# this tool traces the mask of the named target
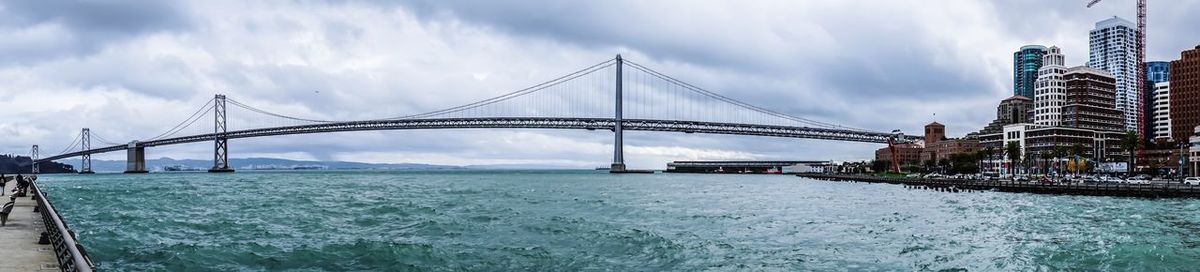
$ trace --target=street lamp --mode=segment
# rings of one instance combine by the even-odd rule
[[[1179,144],[1180,148],[1179,163],[1179,167],[1178,174],[1181,181],[1185,178],[1185,164],[1189,161],[1187,160],[1188,154],[1186,148],[1190,145],[1186,141]]]

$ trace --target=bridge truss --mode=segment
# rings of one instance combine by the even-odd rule
[[[905,143],[919,140],[920,136],[907,136],[895,131],[891,133],[865,130],[812,120],[766,109],[697,87],[618,56],[618,57],[531,87],[465,105],[417,114],[378,119],[341,121],[330,118],[300,118],[257,107],[218,94],[183,121],[159,135],[125,143],[114,143],[85,128],[72,144],[56,155],[35,159],[37,163],[81,156],[86,170],[90,170],[90,155],[129,149],[131,172],[146,172],[135,168],[133,160],[143,160],[142,148],[209,141],[214,141],[214,172],[232,171],[228,164],[228,139],[236,139],[285,135],[361,131],[429,129],[497,128],[609,130],[614,132],[613,170],[624,170],[622,143],[623,130],[760,136],[872,143]],[[203,126],[193,126],[211,113],[213,120],[212,130],[203,131]],[[107,146],[90,148],[93,137]]]

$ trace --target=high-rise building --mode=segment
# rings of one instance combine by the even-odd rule
[[[1152,120],[1153,133],[1148,135],[1153,135],[1153,140],[1158,140],[1169,141],[1171,137],[1170,102],[1169,97],[1170,90],[1170,85],[1169,81],[1156,83],[1154,93],[1153,102]]]
[[[1114,108],[1115,100],[1115,80],[1110,73],[1084,66],[1078,66],[1067,69],[1063,76],[1065,84],[1065,104],[1062,108],[1062,114],[1061,127],[1080,128],[1098,131],[1124,131],[1123,113]]]
[[[980,135],[992,134],[1001,132],[1005,125],[1020,123],[1031,123],[1031,118],[1030,114],[1033,109],[1033,100],[1023,96],[1015,95],[1001,101],[997,108],[997,117],[980,131],[973,134]]]
[[[1022,47],[1013,54],[1013,63],[1014,95],[1029,97],[1034,97],[1035,83],[1038,77],[1038,72],[1043,63],[1043,56],[1047,54],[1047,47],[1040,45],[1027,45]]]
[[[1116,106],[1124,115],[1125,130],[1142,132],[1139,128],[1145,125],[1139,117],[1143,111],[1142,90],[1137,90],[1137,79],[1138,69],[1142,69],[1136,57],[1136,29],[1130,21],[1115,17],[1095,23],[1095,28],[1090,31],[1089,54],[1088,66],[1094,68],[1106,71],[1114,76],[1116,80]]]
[[[1061,122],[1061,112],[1062,108],[1065,104],[1065,84],[1063,80],[1063,75],[1066,71],[1064,64],[1064,57],[1057,46],[1051,46],[1046,54],[1043,58],[1043,65],[1038,72],[1038,78],[1035,84],[1036,85],[1034,98],[1034,123],[1039,125],[1058,126]]]
[[[1170,62],[1164,61],[1154,61],[1150,62],[1146,62],[1146,70],[1147,82],[1152,83],[1156,83],[1169,81],[1170,67]]]
[[[1170,65],[1170,91],[1169,95],[1170,105],[1171,133],[1174,140],[1179,143],[1188,142],[1194,127],[1200,125],[1200,46],[1196,46],[1194,49],[1183,51],[1179,60],[1172,61]]]
[[[1159,110],[1160,106],[1164,106],[1162,110],[1165,110],[1166,101],[1164,96],[1164,101],[1159,101],[1156,91],[1157,89],[1156,84],[1169,81],[1169,62],[1165,61],[1152,61],[1145,63],[1146,85],[1147,89],[1143,98],[1144,104],[1143,110],[1144,128],[1143,135],[1147,135],[1145,139],[1150,140],[1159,139],[1157,133],[1160,120],[1155,112]],[[1166,140],[1170,136],[1160,138]]]

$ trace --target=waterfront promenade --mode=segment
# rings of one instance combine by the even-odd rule
[[[0,271],[58,271],[59,267],[55,257],[55,249],[50,245],[42,245],[37,243],[41,233],[45,229],[41,214],[33,211],[37,202],[30,197],[18,197],[5,225],[0,228]],[[10,199],[9,191],[2,199],[6,202]]]
[[[902,178],[859,175],[825,174],[805,173],[797,176],[820,180],[839,181],[847,181],[896,184],[914,186],[918,188],[953,191],[968,190],[993,190],[1005,192],[1018,192],[1048,194],[1112,196],[1165,198],[1170,197],[1183,197],[1200,198],[1200,186],[1194,186],[1178,184],[1155,184],[1147,185],[1100,183],[1048,183],[1004,181],[992,181],[953,179]]]

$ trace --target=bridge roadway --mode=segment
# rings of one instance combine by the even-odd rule
[[[282,135],[307,134],[356,131],[425,129],[498,128],[560,129],[613,130],[616,122],[611,118],[566,118],[544,117],[490,117],[486,118],[394,119],[336,122],[230,131],[224,134],[228,139],[262,137]],[[743,124],[733,123],[640,119],[622,119],[623,130],[763,136],[875,143],[887,143],[887,139],[896,136],[888,133],[873,132],[843,129],[833,129],[787,126]],[[213,141],[219,135],[210,133],[146,141],[137,143],[138,148],[208,141]],[[104,153],[129,149],[129,145],[116,145],[39,158],[38,162],[51,161],[91,154]],[[920,136],[902,136],[897,142],[910,142],[920,139]]]

